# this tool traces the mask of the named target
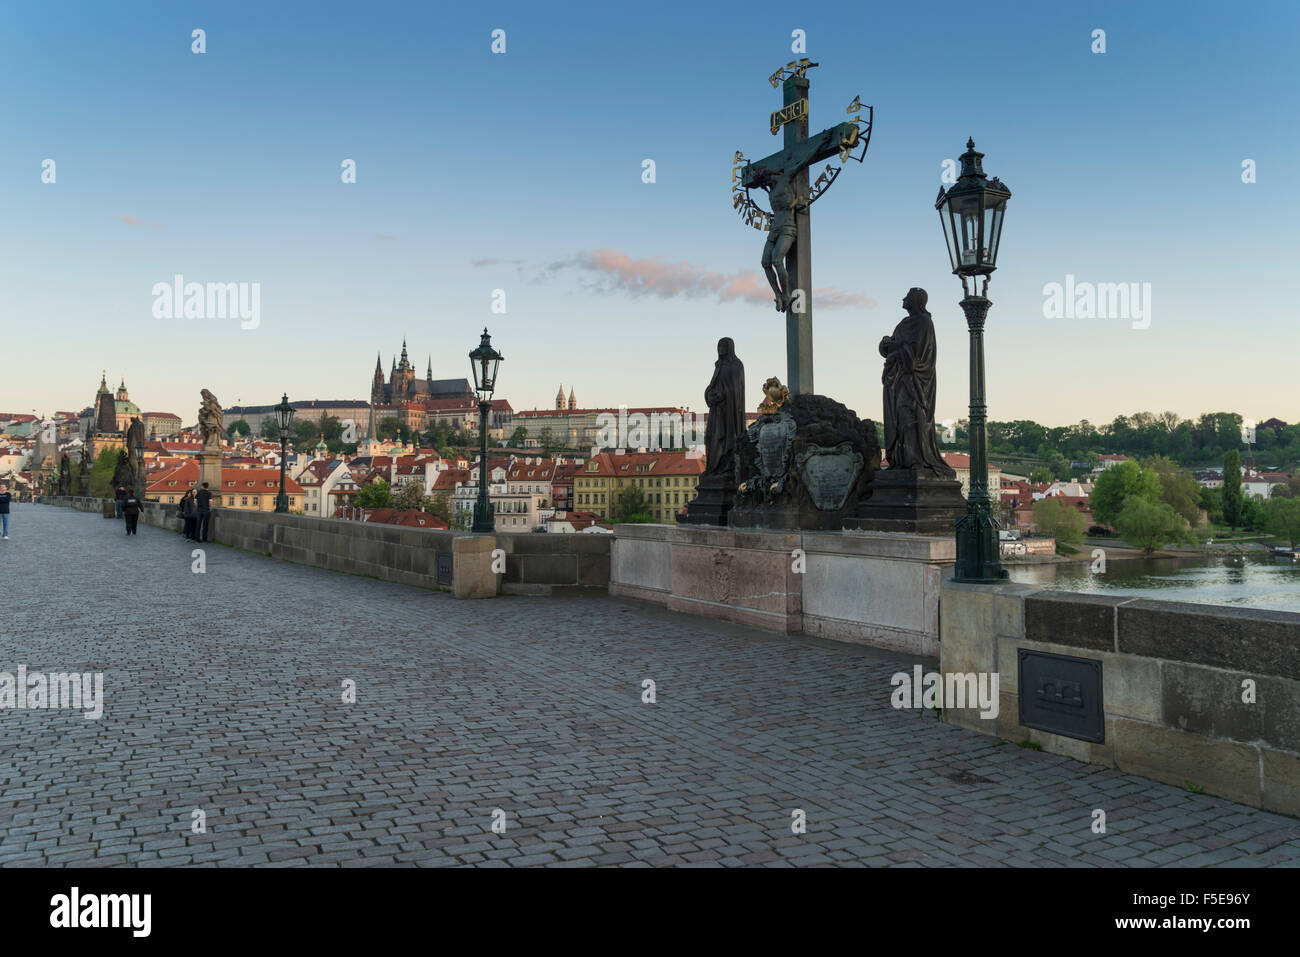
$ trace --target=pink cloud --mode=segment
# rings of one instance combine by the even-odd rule
[[[161,224],[150,222],[145,222],[137,217],[123,214],[119,216],[119,220],[124,223],[131,226],[156,230],[160,230],[163,228]]]
[[[548,271],[553,272],[569,266],[577,267],[595,276],[604,290],[622,292],[636,297],[648,295],[663,299],[709,297],[722,302],[741,301],[770,306],[773,296],[766,279],[760,272],[751,270],[726,274],[700,267],[685,261],[667,262],[659,258],[637,259],[616,250],[600,249],[593,252],[578,254],[572,261],[553,264]],[[855,307],[870,308],[876,304],[870,297],[840,290],[834,286],[814,289],[814,304],[826,308]]]

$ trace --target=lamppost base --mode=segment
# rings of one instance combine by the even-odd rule
[[[273,510],[277,513],[289,513],[289,504],[287,494],[280,494],[282,495],[277,495],[275,509]]]
[[[991,512],[973,504],[966,514],[956,524],[956,557],[953,580],[962,583],[995,583],[1004,581],[1009,577],[1007,571],[1001,567],[998,534],[1000,524]]]
[[[490,533],[495,531],[495,521],[490,506],[486,507],[481,503],[475,503],[474,515],[470,531],[477,533]]]

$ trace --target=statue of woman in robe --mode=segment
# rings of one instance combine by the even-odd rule
[[[698,484],[735,488],[734,466],[736,450],[745,428],[745,385],[743,364],[735,355],[733,339],[724,336],[717,343],[718,356],[713,376],[705,392],[705,399],[709,412],[705,435],[706,469]]]
[[[953,479],[956,473],[941,457],[934,425],[936,396],[936,351],[935,332],[931,314],[925,309],[929,297],[925,290],[913,287],[901,302],[908,314],[897,326],[893,334],[881,340],[879,350],[885,361],[883,384],[886,454],[889,470],[926,470],[938,478]]]

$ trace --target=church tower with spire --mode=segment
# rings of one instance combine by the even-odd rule
[[[568,410],[573,411],[577,409],[577,405],[574,391],[572,387],[571,387],[568,400]]]
[[[386,404],[385,383],[384,375],[382,371],[381,360],[379,353],[377,352],[376,365],[372,382],[370,401],[372,406]]]
[[[392,382],[392,395],[391,402],[395,405],[409,401],[413,398],[413,390],[411,386],[415,376],[414,371],[409,361],[407,346],[404,338],[401,353],[401,358],[395,369]]]
[[[563,410],[565,407],[565,397],[562,383],[557,392],[555,408],[557,410]]]
[[[93,429],[97,432],[111,433],[118,431],[117,424],[115,400],[106,383],[106,374],[102,374],[101,383],[96,395],[94,410]]]

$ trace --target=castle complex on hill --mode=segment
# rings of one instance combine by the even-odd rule
[[[378,355],[371,387],[370,400],[372,406],[400,406],[406,403],[431,399],[472,398],[473,393],[466,378],[433,380],[430,355],[425,379],[418,379],[408,357],[407,347],[404,339],[399,362],[394,358],[387,382],[383,373],[381,361]]]

